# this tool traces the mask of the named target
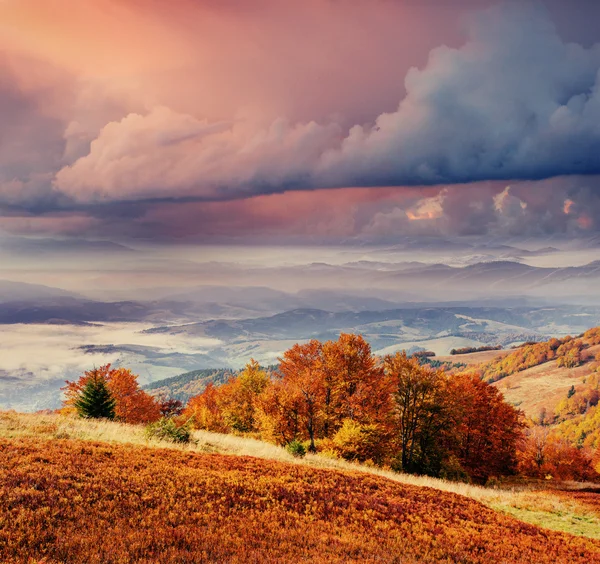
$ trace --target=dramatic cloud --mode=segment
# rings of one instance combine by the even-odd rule
[[[174,4],[163,0],[96,0],[74,4],[67,0],[4,0],[0,10],[0,230],[30,235],[51,233],[68,236],[223,239],[252,236],[327,239],[354,237],[392,238],[400,233],[461,235],[584,232],[598,229],[600,160],[600,33],[592,24],[600,10],[583,0],[570,12],[560,0],[508,2],[487,10],[494,0],[465,0],[449,3],[390,0],[307,0],[301,3],[186,0]]]
[[[133,114],[105,126],[91,146],[89,154],[57,173],[55,188],[81,201],[192,197],[203,199],[225,199],[292,189],[353,186],[430,185],[504,179],[542,179],[560,175],[600,173],[600,44],[589,48],[563,42],[543,7],[536,4],[520,6],[509,4],[472,16],[467,42],[460,48],[439,47],[432,51],[424,70],[411,69],[405,78],[406,95],[395,112],[380,115],[373,126],[353,126],[346,135],[338,124],[290,123],[280,118],[265,129],[249,121],[237,121],[231,125],[207,122],[157,107],[145,115]]]

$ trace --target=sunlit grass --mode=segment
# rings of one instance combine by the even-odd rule
[[[294,457],[284,449],[268,443],[249,438],[202,431],[194,431],[194,444],[181,445],[147,438],[143,426],[131,425],[108,421],[84,420],[76,417],[53,414],[24,414],[12,412],[0,412],[0,437],[8,438],[35,437],[42,439],[74,439],[148,446],[196,452],[248,456],[314,467],[359,472],[380,476],[404,484],[427,487],[468,497],[496,510],[513,516],[523,521],[549,529],[587,537],[600,539],[600,514],[591,507],[551,490],[516,488],[487,488],[463,483],[398,473],[375,467],[356,464],[319,455],[308,455],[301,459]]]

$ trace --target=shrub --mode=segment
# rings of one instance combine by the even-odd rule
[[[159,405],[160,412],[163,417],[176,417],[180,416],[183,412],[184,407],[182,402],[179,400],[170,398],[162,401]]]
[[[289,453],[296,457],[301,458],[305,456],[306,450],[302,442],[296,439],[287,444],[286,449]]]
[[[422,351],[418,351],[413,353],[412,356],[417,358],[428,357],[435,357],[436,353],[432,351],[424,350]]]
[[[191,442],[191,424],[189,419],[184,425],[178,425],[176,421],[170,417],[164,417],[156,422],[148,424],[146,427],[146,434],[147,438],[154,439],[163,440],[176,443],[187,443]]]
[[[345,419],[342,426],[333,437],[333,446],[336,453],[342,458],[349,461],[355,461],[364,462],[368,460],[377,461],[381,459],[383,447],[385,446],[383,434],[377,425],[371,424],[360,424],[357,422],[349,419]]]

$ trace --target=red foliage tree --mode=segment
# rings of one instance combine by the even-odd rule
[[[516,448],[524,426],[520,412],[505,402],[499,391],[481,380],[476,375],[462,374],[454,377],[448,382],[449,394],[447,399],[451,404],[453,436],[454,441],[453,450],[458,458],[462,467],[473,479],[485,483],[488,477],[512,474],[517,470]]]
[[[136,376],[127,368],[110,369],[112,365],[108,364],[92,371],[87,371],[75,382],[66,381],[66,386],[62,388],[65,395],[62,407],[67,411],[74,411],[74,405],[82,390],[91,378],[102,378],[106,383],[107,387],[115,401],[115,415],[118,420],[128,423],[146,423],[158,420],[161,416],[160,407],[154,398],[140,388]]]

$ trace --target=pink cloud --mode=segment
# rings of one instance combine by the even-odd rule
[[[57,173],[55,188],[79,201],[90,202],[117,200],[192,197],[215,200],[289,190],[348,186],[423,185],[459,184],[476,181],[548,178],[559,175],[600,173],[600,159],[595,148],[600,148],[600,131],[595,125],[600,117],[600,44],[589,49],[562,41],[545,9],[537,4],[507,5],[473,15],[466,43],[458,48],[442,46],[431,51],[426,67],[409,69],[405,79],[406,94],[395,111],[380,114],[373,125],[354,125],[347,131],[339,121],[309,121],[237,119],[229,126],[159,106],[144,114],[134,113],[106,125],[91,145],[89,153]],[[165,145],[163,137],[179,140]],[[191,136],[186,133],[190,128],[198,133]]]
[[[564,231],[596,228],[596,181],[556,179],[538,183],[512,180],[557,175],[577,162],[586,164],[573,172],[594,172],[598,143],[600,46],[567,44],[541,8],[504,7],[472,18],[465,40],[457,25],[468,10],[489,2],[474,0],[452,3],[375,0],[307,0],[303,2],[217,0],[93,0],[73,3],[69,0],[19,0],[0,3],[0,202],[11,215],[4,224],[14,232],[99,233],[108,226],[115,235],[202,237],[289,235],[303,237],[385,236],[424,232],[470,234],[532,229]],[[562,212],[566,198],[574,202],[569,214]],[[371,187],[414,184],[414,189]]]

